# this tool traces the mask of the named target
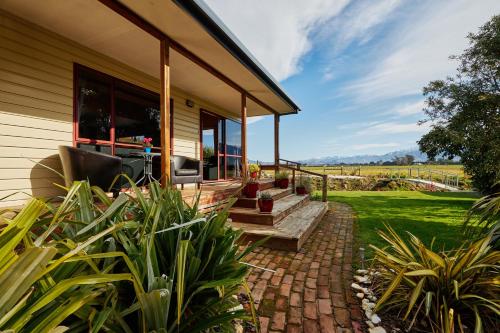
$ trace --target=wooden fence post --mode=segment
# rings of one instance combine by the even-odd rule
[[[322,194],[322,200],[323,202],[327,202],[327,183],[328,177],[327,175],[323,175]]]

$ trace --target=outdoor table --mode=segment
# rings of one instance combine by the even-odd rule
[[[139,156],[143,158],[144,162],[143,172],[143,176],[136,182],[138,186],[141,182],[143,182],[143,185],[146,185],[146,180],[150,183],[157,180],[153,177],[152,170],[152,165],[153,157],[157,156],[161,156],[161,153],[146,152],[142,151],[143,152],[134,152],[130,153],[130,155],[135,156]]]

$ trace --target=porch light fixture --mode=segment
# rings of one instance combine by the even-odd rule
[[[186,103],[185,101],[186,106],[190,107],[190,108],[194,107],[194,102],[192,100],[188,99],[186,99]]]

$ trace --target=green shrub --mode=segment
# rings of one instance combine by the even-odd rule
[[[382,295],[376,304],[375,311],[382,309],[394,311],[402,316],[404,321],[412,317],[409,326],[425,321],[428,325],[427,331],[448,333],[463,332],[465,327],[475,327],[475,332],[493,332],[497,328],[500,311],[499,277],[500,271],[500,253],[489,246],[491,235],[469,245],[465,244],[458,249],[450,252],[434,252],[431,245],[430,249],[411,233],[408,245],[391,228],[387,226],[387,233],[380,230],[379,234],[389,245],[383,249],[371,246],[375,251],[375,263],[381,273],[375,284],[377,290]]]
[[[117,292],[113,285],[119,281],[126,281],[125,285],[132,289],[141,289],[130,272],[121,272],[113,273],[97,267],[89,256],[108,256],[100,252],[97,245],[105,238],[125,227],[123,223],[108,226],[79,242],[57,235],[54,228],[47,228],[46,226],[60,227],[66,218],[67,206],[65,201],[57,210],[41,200],[33,199],[11,219],[5,219],[6,225],[0,225],[0,282],[2,293],[0,297],[0,331],[25,332],[50,332],[58,327],[62,330],[70,322],[73,328],[88,326],[86,322],[94,321],[94,330],[98,331],[107,317],[115,315],[115,309],[111,299],[117,297]],[[86,269],[86,264],[91,265],[93,269]]]
[[[464,222],[464,225],[466,232],[469,236],[476,237],[490,233],[493,233],[493,243],[498,243],[500,235],[500,192],[497,192],[479,199],[469,211]],[[495,185],[500,187],[500,182]]]
[[[268,192],[262,192],[260,195],[260,199],[265,200],[272,200],[273,198],[273,196]]]
[[[313,188],[311,177],[305,177],[301,175],[299,178],[298,182],[297,187],[304,187],[307,192],[310,193],[312,192]]]
[[[285,171],[279,171],[275,173],[275,180],[277,180],[288,179],[289,177],[289,173]]]
[[[53,296],[53,300],[35,311],[32,317],[28,317],[24,331],[28,332],[54,315],[73,332],[88,331],[89,326],[96,332],[100,329],[116,332],[198,332],[232,331],[234,319],[251,319],[245,310],[234,310],[239,303],[236,296],[245,284],[245,278],[249,270],[248,266],[241,262],[248,251],[240,252],[238,243],[241,233],[226,226],[229,206],[203,215],[198,212],[197,203],[190,207],[183,200],[180,192],[170,187],[161,188],[157,182],[150,184],[149,194],[145,196],[131,180],[132,193],[122,193],[115,199],[109,199],[101,189],[89,186],[88,182],[75,182],[68,192],[63,203],[54,208],[50,205],[44,214],[31,214],[32,224],[41,231],[37,235],[26,226],[21,251],[25,252],[34,245],[55,249],[58,266],[46,275],[38,274],[36,280],[14,300],[19,306],[17,316],[25,316],[39,297],[37,293],[50,292],[50,287],[68,281],[94,279],[91,285],[77,286],[71,284],[67,293]],[[9,329],[18,317],[6,321],[2,317],[0,330]],[[64,312],[67,304],[73,305],[73,299],[80,307],[72,312]],[[0,235],[10,235],[14,232],[9,225]],[[1,267],[0,272],[10,279],[13,275]],[[117,283],[111,279],[129,281]],[[19,213],[16,218],[26,215]]]

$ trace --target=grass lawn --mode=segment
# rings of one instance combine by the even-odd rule
[[[369,249],[368,244],[373,244],[379,247],[386,246],[382,239],[377,235],[376,230],[384,228],[384,222],[390,225],[402,236],[406,236],[405,231],[409,231],[418,237],[427,244],[431,243],[433,237],[436,238],[434,249],[440,248],[450,249],[459,245],[464,239],[461,230],[461,224],[465,213],[471,206],[478,196],[473,193],[398,191],[383,191],[379,192],[371,191],[341,191],[328,193],[330,201],[336,201],[348,204],[356,211],[358,217],[355,230],[356,246],[366,247],[367,258],[371,256],[373,252]]]

